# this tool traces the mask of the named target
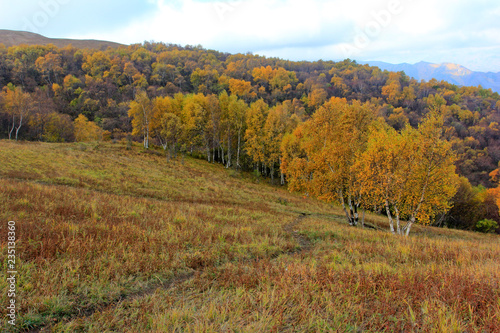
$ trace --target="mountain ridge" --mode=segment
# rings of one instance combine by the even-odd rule
[[[52,44],[60,48],[70,45],[76,48],[87,48],[104,50],[109,47],[116,48],[125,45],[119,43],[107,41],[89,39],[85,40],[61,38],[51,38],[38,34],[30,32],[0,29],[0,44],[3,44],[7,47],[22,45],[45,45]]]
[[[459,86],[481,86],[486,89],[491,89],[495,92],[500,93],[500,72],[485,72],[473,71],[461,65],[452,63],[446,63],[436,64],[423,61],[413,64],[406,63],[394,64],[378,61],[359,62],[360,63],[378,67],[383,70],[394,71],[404,71],[405,74],[418,80],[423,80],[428,81],[435,79],[439,81],[443,80]]]

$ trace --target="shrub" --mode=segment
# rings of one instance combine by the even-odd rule
[[[480,232],[486,233],[495,232],[495,231],[498,227],[498,223],[496,221],[488,219],[483,219],[485,220],[478,221],[476,224],[476,230]]]

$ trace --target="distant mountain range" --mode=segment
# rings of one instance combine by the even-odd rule
[[[368,62],[359,62],[372,66],[376,66],[383,70],[394,71],[404,71],[405,74],[418,80],[424,80],[428,81],[434,78],[439,81],[443,80],[460,86],[476,86],[480,85],[486,89],[490,88],[494,91],[500,93],[500,73],[486,72],[475,72],[459,65],[450,63],[434,64],[423,61],[415,64],[401,63],[403,64],[393,64],[375,61],[370,61]]]
[[[93,40],[60,39],[48,38],[41,35],[29,32],[20,31],[4,30],[0,29],[0,44],[3,44],[7,47],[21,45],[43,45],[52,44],[60,48],[64,47],[71,44],[73,47],[81,49],[86,48],[104,50],[110,47],[118,47],[123,45],[121,44],[107,41]]]

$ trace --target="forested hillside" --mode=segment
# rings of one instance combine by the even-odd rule
[[[494,183],[489,174],[497,168],[500,157],[500,96],[490,90],[474,87],[460,87],[442,81],[418,82],[400,72],[389,72],[348,60],[341,62],[295,62],[246,54],[233,55],[196,47],[147,43],[111,49],[106,51],[49,46],[28,46],[0,47],[0,136],[4,138],[48,141],[127,140],[142,140],[146,149],[155,144],[164,148],[169,159],[187,153],[205,158],[209,161],[223,163],[226,167],[242,168],[284,183],[286,168],[284,156],[285,142],[293,142],[292,135],[300,139],[302,129],[313,123],[318,110],[365,108],[371,117],[366,129],[387,125],[391,128],[378,129],[378,135],[401,135],[401,140],[425,140],[424,125],[418,132],[410,132],[436,113],[442,117],[431,126],[440,129],[439,139],[448,142],[455,157],[442,157],[456,164],[458,174],[462,176],[457,194],[445,208],[454,207],[445,217],[428,211],[435,223],[472,229],[476,222],[485,218],[498,220]],[[362,150],[349,152],[361,155],[374,139],[367,136],[358,141]],[[359,203],[359,208],[381,206],[377,198],[374,205]],[[303,155],[289,158],[310,158],[303,146]],[[427,179],[422,191],[427,189]],[[452,196],[456,189],[448,191]]]

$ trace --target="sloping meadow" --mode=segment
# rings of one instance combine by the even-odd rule
[[[161,153],[146,153],[135,147],[130,151],[121,145],[45,144],[0,142],[0,217],[2,221],[0,257],[3,264],[0,279],[0,290],[7,290],[5,275],[7,270],[6,222],[16,220],[18,249],[16,299],[18,303],[18,319],[15,327],[3,326],[5,330],[20,331],[34,329],[59,332],[103,332],[246,331],[250,332],[359,331],[500,331],[500,243],[498,237],[439,229],[416,227],[414,235],[406,239],[379,230],[354,228],[346,225],[338,209],[270,185],[264,180],[195,159],[185,158],[169,162]],[[0,315],[5,319],[8,297],[2,291]],[[368,214],[369,223],[385,227],[385,219]]]

